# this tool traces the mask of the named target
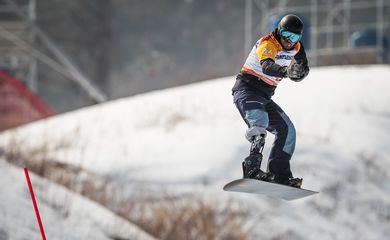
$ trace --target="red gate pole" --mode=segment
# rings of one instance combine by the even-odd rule
[[[42,240],[46,240],[46,239],[43,227],[40,216],[37,204],[35,198],[32,186],[28,172],[27,168],[25,166],[24,170],[28,186],[29,190],[33,205],[35,212],[39,227],[42,238]]]

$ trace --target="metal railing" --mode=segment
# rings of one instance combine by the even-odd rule
[[[95,86],[91,82],[87,77],[82,74],[74,64],[70,60],[56,45],[34,22],[35,16],[35,0],[26,0],[24,5],[20,5],[11,0],[4,0],[0,5],[0,12],[6,12],[15,14],[15,18],[12,22],[0,21],[0,40],[4,40],[8,41],[7,49],[9,53],[9,58],[12,63],[12,59],[21,60],[25,60],[23,64],[16,64],[2,67],[24,73],[18,77],[26,82],[30,89],[37,91],[37,76],[36,72],[37,60],[41,61],[59,73],[78,84],[88,95],[92,99],[98,103],[103,102],[107,100],[107,96]],[[57,59],[53,59],[46,54],[38,50],[34,46],[35,39],[39,39]],[[9,28],[10,24],[23,25],[25,32],[25,36],[18,35],[14,30]]]
[[[367,29],[374,29],[376,32],[376,46],[371,46],[368,52],[366,47],[362,50],[375,55],[375,59],[373,63],[384,63],[384,36],[390,37],[390,20],[385,18],[390,15],[390,1],[378,0],[307,0],[295,1],[281,0],[275,5],[275,1],[265,0],[261,1],[257,0],[246,0],[246,9],[245,13],[252,15],[252,11],[259,11],[262,16],[263,21],[253,29],[251,18],[247,17],[245,23],[245,29],[249,29],[253,32],[257,32],[266,33],[269,21],[275,16],[287,13],[294,13],[302,16],[310,22],[310,48],[307,52],[312,66],[325,65],[323,58],[328,58],[334,55],[335,59],[344,54],[359,52],[360,50],[351,46],[351,33]],[[245,43],[245,51],[248,51],[247,47],[249,42],[253,42],[252,36],[247,32]],[[359,16],[359,11],[366,10],[371,19],[359,18],[367,16]],[[328,60],[325,64],[333,64]]]

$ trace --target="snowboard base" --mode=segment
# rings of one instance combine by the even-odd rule
[[[261,194],[272,197],[277,198],[283,199],[288,201],[303,198],[315,194],[320,193],[315,191],[299,188],[292,187],[284,185],[273,183],[263,181],[254,179],[238,179],[233,181],[226,184],[222,189],[226,191],[248,193]]]

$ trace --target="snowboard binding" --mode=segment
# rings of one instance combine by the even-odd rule
[[[291,178],[287,179],[283,181],[277,182],[280,184],[281,184],[293,187],[300,188],[301,188],[302,183],[303,179],[301,178]]]
[[[261,170],[261,164],[263,156],[262,152],[264,148],[265,142],[265,134],[261,134],[253,138],[251,145],[250,151],[250,155],[242,162],[243,174],[243,178],[255,179],[269,182],[274,183],[281,184],[293,187],[300,188],[302,184],[302,178],[281,178],[275,174],[271,172],[265,172]]]

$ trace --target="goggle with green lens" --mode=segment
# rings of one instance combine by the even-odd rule
[[[301,38],[301,35],[299,34],[293,33],[286,30],[281,30],[280,34],[281,34],[282,37],[293,43],[294,43],[298,42]]]

